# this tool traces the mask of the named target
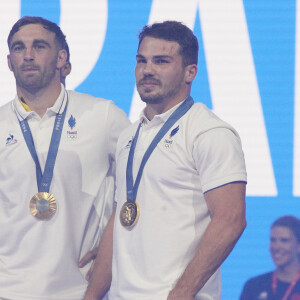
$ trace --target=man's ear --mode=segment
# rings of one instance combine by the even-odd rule
[[[57,64],[57,68],[59,68],[59,69],[64,66],[67,60],[67,53],[65,49],[62,49],[58,51]]]
[[[62,68],[61,69],[61,76],[64,77],[68,76],[70,74],[71,70],[72,66],[71,68],[71,64],[70,62],[66,62]]]
[[[196,64],[192,64],[187,66],[186,65],[185,72],[185,81],[187,84],[191,84],[192,82],[195,78],[197,74],[198,68]]]
[[[7,60],[8,66],[11,72],[12,71],[13,71],[12,67],[11,62],[10,54],[7,55]]]

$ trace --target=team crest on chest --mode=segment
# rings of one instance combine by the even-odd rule
[[[70,128],[67,132],[67,136],[69,140],[76,140],[78,135],[77,130],[74,130],[74,129],[76,125],[76,121],[75,117],[72,116],[74,115],[71,115],[68,121],[68,124]]]
[[[179,130],[179,125],[173,129],[172,130],[170,133],[169,137],[164,140],[163,142],[164,146],[166,149],[170,149],[172,147],[173,143],[173,138],[177,133]]]

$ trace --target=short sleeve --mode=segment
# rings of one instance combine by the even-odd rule
[[[206,131],[198,136],[195,141],[193,151],[193,155],[200,178],[203,193],[228,183],[240,181],[245,182],[247,181],[245,162],[240,140],[237,134],[228,128],[222,128],[218,127]]]
[[[108,151],[113,160],[114,162],[115,160],[115,155],[118,138],[121,132],[131,124],[126,115],[124,111],[119,108],[112,102],[110,102],[110,104],[108,112],[108,120],[107,124],[108,124],[107,128],[108,134]]]

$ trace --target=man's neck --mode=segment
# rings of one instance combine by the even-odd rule
[[[151,121],[154,117],[155,115],[159,115],[164,113],[171,109],[178,104],[184,100],[188,96],[180,98],[179,98],[176,100],[171,101],[166,103],[157,103],[159,104],[148,103],[147,102],[146,107],[144,112],[147,118],[147,119]]]
[[[27,104],[31,111],[35,111],[41,118],[46,113],[47,109],[53,106],[59,95],[61,91],[61,87],[60,83],[53,86],[42,89],[34,93],[31,93],[25,90],[18,87],[17,88],[17,94],[19,98]]]

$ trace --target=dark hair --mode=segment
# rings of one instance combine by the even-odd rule
[[[183,65],[185,66],[198,63],[198,42],[197,38],[189,28],[181,23],[176,21],[166,21],[161,23],[156,23],[149,25],[144,26],[142,30],[139,34],[139,43],[138,48],[145,37],[150,37],[167,40],[168,41],[175,41],[180,45],[180,49],[179,53],[183,59]]]
[[[26,25],[33,24],[40,24],[46,29],[51,32],[55,33],[55,39],[59,50],[62,49],[66,49],[66,38],[59,26],[55,23],[41,17],[31,16],[24,16],[15,23],[12,28],[8,36],[7,42],[10,49],[10,45],[13,35],[20,30],[21,27]]]
[[[272,225],[271,224],[271,229],[276,226],[285,227],[289,228],[293,233],[295,236],[299,244],[300,242],[300,219],[296,218],[298,217],[291,216],[287,215],[289,216],[283,216],[274,221]]]

